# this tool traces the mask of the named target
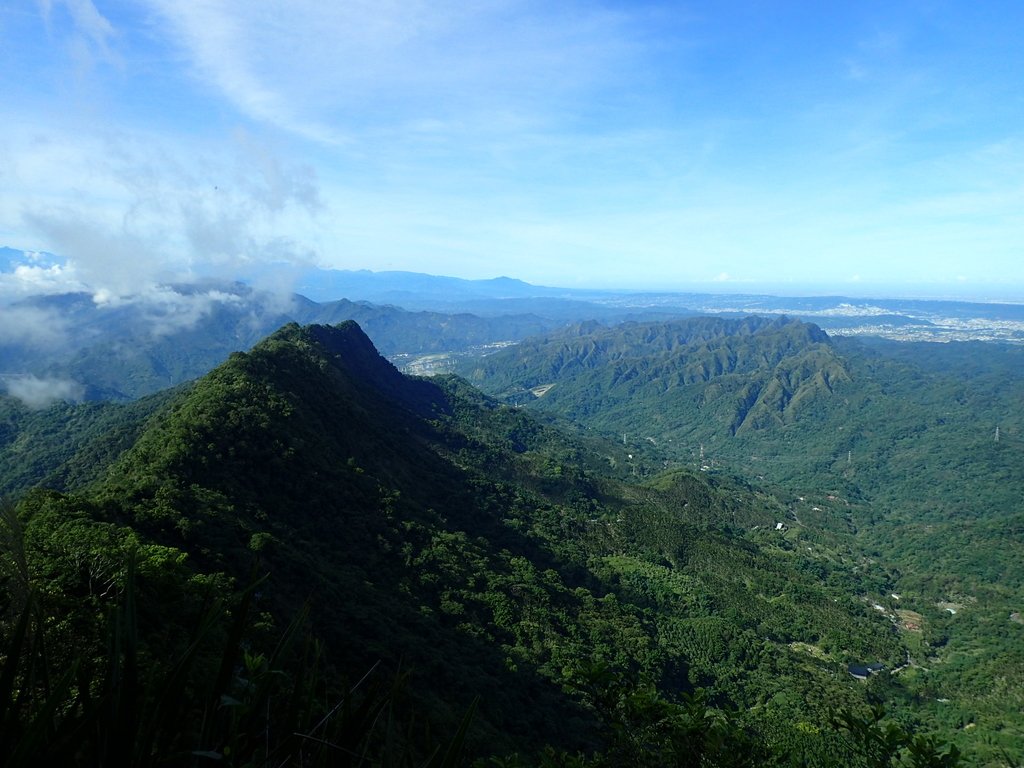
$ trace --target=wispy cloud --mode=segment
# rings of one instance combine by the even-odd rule
[[[56,264],[49,266],[23,264],[17,266],[10,272],[0,273],[0,302],[31,295],[46,295],[87,290],[86,286],[75,278],[74,270],[64,265]]]
[[[44,378],[28,375],[26,376],[11,376],[3,377],[0,381],[10,395],[20,400],[29,407],[34,409],[43,408],[59,400],[76,401],[82,399],[84,392],[84,387],[74,381],[65,379]]]
[[[191,61],[196,73],[212,87],[230,99],[238,109],[253,119],[272,124],[303,137],[328,144],[335,144],[343,139],[333,130],[298,112],[289,99],[289,89],[275,86],[288,85],[262,78],[257,65],[276,54],[285,68],[289,68],[288,60],[301,55],[301,48],[292,48],[286,40],[278,41],[270,50],[260,50],[267,41],[251,33],[260,28],[257,24],[267,18],[268,9],[254,5],[247,8],[213,0],[184,3],[161,0],[153,0],[152,5],[169,23],[171,29]],[[292,39],[291,44],[303,45],[306,41]],[[279,11],[290,10],[285,6],[279,6]],[[316,73],[317,78],[326,73]]]
[[[514,1],[440,5],[421,1],[325,3],[304,0],[283,5],[271,2],[179,2],[152,0],[153,7],[164,17],[198,77],[251,118],[319,142],[346,145],[379,132],[400,131],[432,135],[466,126],[478,131],[484,123],[498,128],[509,121],[521,128],[523,121],[550,120],[555,114],[572,111],[572,97],[590,85],[613,86],[623,73],[614,68],[629,53],[628,17],[591,7],[571,7],[560,11],[549,5]]]
[[[119,297],[103,292],[94,295],[94,301],[100,309],[132,307],[137,311],[133,316],[138,324],[138,330],[155,339],[180,331],[191,329],[220,306],[242,306],[246,299],[241,295],[217,289],[191,289],[182,292],[166,286],[158,286],[144,292],[127,297]]]
[[[81,80],[101,62],[118,66],[122,63],[113,46],[117,33],[115,28],[90,0],[36,0],[51,40],[55,44],[63,46],[74,65],[76,77]]]
[[[309,248],[293,242],[279,230],[294,231],[301,222],[316,216],[323,206],[315,173],[306,165],[286,162],[254,137],[238,134],[231,154],[219,157],[191,156],[159,143],[124,134],[83,138],[53,130],[48,141],[27,138],[16,147],[15,173],[36,178],[59,178],[60,168],[77,170],[78,180],[87,180],[92,193],[42,184],[33,192],[14,199],[0,194],[0,209],[20,218],[37,240],[68,259],[68,269],[25,269],[20,280],[55,284],[64,278],[121,296],[142,292],[154,285],[187,279],[194,275],[228,275],[262,261],[307,261],[312,257]]]
[[[40,307],[12,305],[0,305],[0,345],[31,345],[44,348],[55,348],[63,344],[66,338],[68,319],[59,312]]]
[[[115,33],[113,25],[104,17],[90,0],[37,0],[41,13],[48,29],[52,30],[55,5],[66,12],[72,24],[73,33],[103,53],[109,56],[109,44]]]

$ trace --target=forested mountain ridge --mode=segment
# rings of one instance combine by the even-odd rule
[[[212,282],[177,286],[166,286],[154,294],[103,303],[87,292],[26,297],[0,309],[9,330],[0,341],[0,384],[14,382],[23,377],[74,383],[74,400],[127,400],[154,393],[205,374],[233,352],[245,350],[287,322],[336,324],[348,320],[357,320],[385,356],[392,357],[463,351],[475,346],[522,338],[561,325],[561,321],[528,314],[511,314],[495,317],[408,310],[342,299],[317,304],[301,295],[260,291],[238,283]]]
[[[692,418],[692,410],[699,410],[703,430],[725,429],[730,434],[793,422],[802,404],[850,377],[826,334],[814,325],[787,319],[748,318],[737,320],[706,317],[659,323],[628,323],[610,328],[590,324],[576,327],[567,332],[526,340],[511,348],[465,364],[459,372],[497,396],[517,403],[542,398],[538,406],[618,432],[621,405],[643,409],[647,435],[664,435],[680,428],[679,419]]]
[[[899,693],[898,679],[862,685],[845,673],[849,662],[898,663],[907,653],[892,625],[858,599],[861,591],[887,589],[886,576],[842,550],[806,552],[773,529],[784,510],[772,496],[679,469],[642,484],[622,484],[632,460],[620,446],[584,441],[517,409],[500,406],[452,377],[431,382],[406,378],[382,359],[357,325],[286,327],[149,412],[136,442],[75,495],[32,491],[6,519],[2,577],[12,590],[0,625],[25,692],[6,722],[53,737],[43,744],[55,754],[111,749],[109,741],[68,742],[71,733],[102,731],[106,695],[135,701],[144,730],[118,720],[138,765],[176,762],[180,752],[257,755],[263,747],[215,725],[231,712],[278,744],[289,702],[305,688],[301,662],[269,648],[305,599],[311,599],[306,627],[327,663],[325,680],[357,680],[370,669],[409,669],[411,696],[393,715],[414,712],[450,733],[478,695],[479,709],[466,744],[476,755],[515,752],[536,756],[546,743],[564,764],[663,764],[700,758],[707,764],[870,764],[868,743],[878,732],[866,708],[865,695],[879,686]],[[137,666],[150,688],[126,690],[104,672],[104,614],[134,622],[137,653],[112,659]],[[212,596],[235,606],[204,632],[202,651],[188,651],[191,628]],[[64,663],[78,669],[79,680],[55,691],[34,685],[34,670]],[[150,698],[166,678],[182,695],[174,723],[163,722],[164,698]],[[27,636],[61,651],[44,658],[17,639]],[[284,685],[275,704],[256,695],[265,686]],[[899,729],[890,733],[892,754],[911,743]],[[834,719],[844,709],[860,719],[841,729]],[[39,723],[55,705],[63,714],[54,727]],[[268,577],[246,590],[253,564]],[[130,612],[135,578],[146,596]],[[47,619],[19,624],[21,609]],[[384,749],[378,735],[359,748]],[[189,653],[189,675],[174,659]],[[124,561],[135,546],[135,571]]]
[[[788,351],[781,368],[765,367],[731,384],[727,371],[707,382],[698,377],[675,381],[675,390],[665,391],[659,375],[665,365],[664,345],[655,341],[649,349],[637,327],[605,328],[590,325],[571,338],[530,340],[485,358],[481,364],[464,370],[486,391],[544,412],[571,415],[582,423],[663,458],[667,464],[735,474],[772,489],[788,504],[787,519],[802,538],[824,528],[839,536],[851,535],[853,544],[899,573],[891,591],[873,594],[870,601],[905,628],[918,665],[906,674],[935,722],[960,723],[957,740],[995,763],[999,748],[1018,748],[1024,741],[1020,684],[1024,683],[1024,644],[1019,627],[1024,571],[1021,547],[1024,429],[1019,403],[1024,401],[1020,346],[991,343],[912,344],[840,338],[820,342],[807,335]],[[822,379],[767,417],[733,428],[744,409],[743,389],[785,385],[790,364],[804,383]],[[679,347],[667,365],[681,371],[708,357],[708,349]],[[590,360],[593,342],[618,351],[616,360],[585,368],[572,359]],[[763,343],[762,357],[771,361],[778,342],[758,334],[741,337],[727,344]],[[628,360],[631,378],[609,385],[622,360]],[[550,359],[559,359],[558,374],[553,376]],[[810,366],[793,365],[803,354]],[[680,321],[702,329],[704,321]]]
[[[76,404],[59,401],[48,408],[29,407],[15,397],[0,395],[0,496],[17,495],[35,486],[59,490],[81,487],[98,479],[106,470],[109,464],[132,445],[145,428],[146,419],[177,394],[180,389],[164,391],[129,403],[89,402]]]

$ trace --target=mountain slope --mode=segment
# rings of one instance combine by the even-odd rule
[[[124,400],[143,396],[197,377],[223,362],[231,352],[245,350],[286,322],[335,324],[352,318],[364,326],[384,354],[391,357],[460,352],[475,346],[517,339],[555,327],[561,322],[527,314],[485,318],[467,314],[452,315],[429,312],[410,312],[394,307],[339,300],[322,305],[298,295],[283,296],[257,291],[241,284],[210,283],[164,287],[150,294],[111,302],[98,302],[92,294],[79,293],[29,297],[0,308],[0,318],[9,328],[0,339],[0,383],[25,376],[55,382],[73,382],[84,400]]]
[[[707,754],[714,764],[748,764],[771,751],[797,750],[823,764],[855,754],[829,721],[834,706],[864,707],[864,688],[845,673],[844,664],[869,659],[894,664],[906,653],[894,628],[857,598],[861,590],[886,588],[884,573],[863,574],[859,559],[839,551],[810,553],[771,529],[784,510],[769,495],[688,472],[673,472],[644,485],[628,485],[590,466],[628,467],[630,459],[619,447],[589,445],[522,412],[489,401],[455,378],[431,382],[406,378],[380,357],[357,325],[286,327],[246,353],[240,353],[170,401],[84,498],[31,495],[22,503],[30,528],[70,505],[100,526],[122,525],[151,546],[184,553],[197,571],[245,581],[255,559],[268,576],[255,598],[263,629],[248,629],[254,643],[269,622],[282,626],[304,599],[311,599],[310,627],[339,677],[355,680],[375,664],[411,670],[417,704],[435,723],[454,725],[475,695],[482,696],[472,749],[534,753],[545,742],[570,751],[601,749],[612,763],[662,762],[670,752],[645,753],[656,731],[660,750],[681,749],[683,732],[656,728],[698,728],[705,705],[685,697],[698,688],[715,704],[743,707],[730,738],[751,740],[749,751]],[[34,541],[51,542],[57,534],[38,528]]]
[[[467,364],[461,373],[505,400],[536,401],[535,405],[614,432],[630,431],[643,421],[646,436],[709,436],[718,429],[729,435],[792,422],[803,405],[821,393],[830,394],[835,384],[849,377],[825,334],[814,326],[789,320],[695,318],[667,323],[626,324],[609,329],[593,325],[577,326],[572,332],[528,340],[514,347]]]
[[[1019,696],[1002,680],[1024,680],[1024,646],[1017,628],[1024,578],[1019,535],[1024,466],[1019,460],[1024,434],[1019,405],[1024,396],[1019,347],[999,344],[897,345],[890,342],[824,338],[813,326],[753,320],[741,323],[701,320],[663,326],[582,327],[573,335],[550,336],[505,349],[464,370],[488,392],[545,412],[568,415],[595,429],[621,436],[632,450],[658,456],[668,464],[732,473],[774,488],[788,503],[787,520],[803,532],[825,529],[840,538],[853,534],[851,545],[900,573],[891,590],[870,598],[887,615],[906,617],[920,669],[906,675],[920,697],[936,691],[943,704],[927,708],[934,721],[978,718],[973,728],[957,735],[960,745],[992,755],[992,743],[1009,748],[1024,738]]]
[[[107,471],[109,464],[134,444],[145,427],[146,419],[178,394],[173,390],[167,390],[130,403],[93,402],[80,404],[56,403],[46,409],[30,408],[14,397],[0,395],[0,496],[18,495],[33,487],[42,487],[62,491],[82,486],[95,481]]]

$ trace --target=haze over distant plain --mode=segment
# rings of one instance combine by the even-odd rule
[[[651,289],[950,296],[1024,300],[1024,98],[1022,94],[1024,6],[1013,2],[563,3],[307,2],[16,0],[0,9],[0,245],[59,252],[73,264],[71,277],[116,295],[191,276],[261,274],[269,281],[286,281],[290,265],[422,272],[477,278],[510,275],[536,284]]]

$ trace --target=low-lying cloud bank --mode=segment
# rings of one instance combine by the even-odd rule
[[[53,262],[45,266],[33,265],[33,253],[9,248],[2,248],[4,259],[0,266],[0,374],[4,373],[4,349],[19,348],[21,355],[30,347],[42,353],[89,344],[97,334],[117,338],[154,339],[194,328],[207,317],[223,308],[254,313],[254,324],[262,313],[286,313],[293,308],[294,296],[290,291],[292,266],[284,264],[276,281],[264,280],[273,286],[271,290],[213,277],[195,277],[171,284],[147,282],[119,291],[81,281],[73,261],[52,257]]]
[[[6,375],[0,381],[9,395],[13,396],[31,408],[43,408],[61,400],[74,402],[79,401],[83,398],[85,391],[84,387],[76,382],[67,379],[47,378],[41,378],[31,375]]]

